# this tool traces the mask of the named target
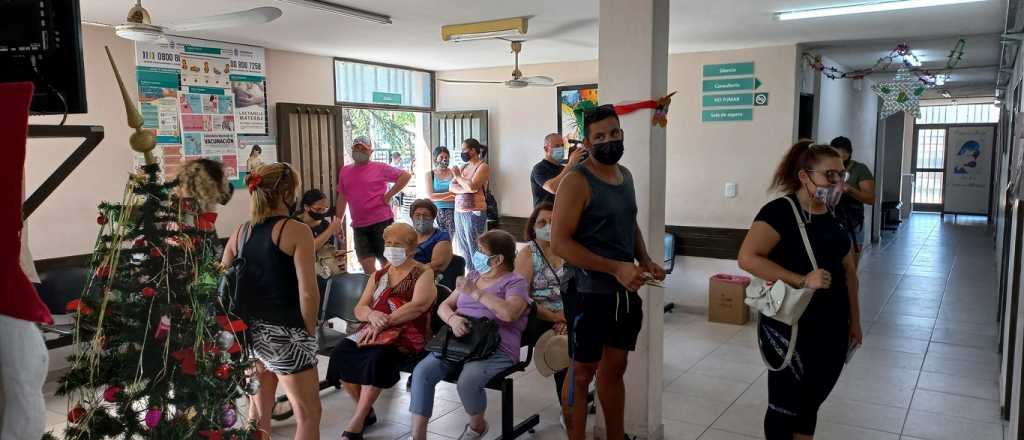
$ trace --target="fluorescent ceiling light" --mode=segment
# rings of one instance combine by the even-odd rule
[[[528,17],[515,17],[481,22],[447,25],[441,27],[442,40],[455,42],[501,38],[515,40],[525,38],[528,26]]]
[[[945,74],[937,74],[935,77],[934,84],[937,86],[943,86],[945,83],[947,79],[947,75]]]
[[[508,39],[523,38],[522,34],[515,30],[504,30],[506,31],[487,32],[483,33],[451,35],[448,39],[453,42],[460,42],[490,39],[506,38]]]
[[[776,12],[774,18],[782,21],[847,15],[889,11],[967,3],[978,2],[986,0],[892,0],[890,1],[883,1],[867,2],[830,7],[790,11]]]
[[[322,0],[277,0],[277,1],[327,12],[349,17],[361,19],[381,24],[392,24],[390,16],[338,4]]]

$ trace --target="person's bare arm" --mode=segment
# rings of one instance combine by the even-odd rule
[[[859,281],[855,257],[852,249],[843,259],[843,267],[846,275],[848,296],[849,295],[851,328],[851,343],[858,344],[862,343],[863,333],[861,328],[859,298]]]
[[[398,308],[390,315],[389,324],[395,326],[408,322],[420,316],[425,313],[429,312],[436,299],[437,291],[434,281],[434,272],[428,268],[422,272],[415,285],[412,300]]]
[[[336,212],[336,216],[340,219],[344,218],[347,205],[347,199],[343,188],[339,187],[338,193]]]
[[[456,314],[457,302],[461,292],[457,289],[452,293],[438,306],[438,316],[443,322],[448,323],[452,316]]]
[[[362,294],[354,309],[353,313],[357,320],[361,322],[369,322],[369,316],[372,310],[370,306],[372,300],[373,294],[376,290],[377,286],[376,277],[371,274]]]
[[[330,222],[329,226],[321,233],[316,237],[314,239],[314,249],[318,250],[332,238],[336,234],[341,230],[339,222],[335,221],[336,222]]]
[[[514,264],[514,271],[524,278],[527,283],[528,289],[532,290],[533,269],[532,264],[532,246],[527,246],[518,252]]]
[[[635,234],[634,253],[640,266],[645,272],[649,273],[657,280],[664,280],[666,274],[663,265],[652,260],[648,254],[642,233],[638,224],[635,229]]]
[[[456,174],[455,180],[459,182],[459,186],[464,189],[466,193],[474,193],[482,190],[489,180],[489,166],[485,163],[480,163],[471,177],[466,177],[461,174]]]
[[[865,204],[872,205],[876,202],[875,185],[875,180],[871,180],[865,180],[860,182],[856,188],[850,186],[847,192],[855,199]]]
[[[402,171],[391,188],[384,196],[385,204],[389,203],[392,197],[393,197],[404,189],[411,179],[412,175],[408,172]]]
[[[449,201],[454,199],[454,195],[450,191],[446,192],[435,192],[433,188],[433,181],[434,171],[432,171],[424,174],[424,186],[428,199],[432,201]]]
[[[544,190],[552,194],[555,194],[561,182],[575,167],[579,162],[580,158],[585,150],[582,148],[576,148],[570,156],[568,161],[558,175],[544,182],[542,186]]]
[[[447,240],[436,243],[432,251],[431,259],[429,265],[430,269],[436,273],[442,273],[448,266],[453,256],[452,242]]]
[[[282,245],[291,244],[296,273],[298,281],[300,309],[306,328],[310,335],[314,335],[317,322],[317,313],[319,309],[319,292],[315,277],[313,238],[307,225],[299,222],[286,220],[281,234],[285,235],[281,241]]]
[[[495,317],[499,320],[505,322],[510,322],[519,319],[528,306],[528,304],[522,297],[512,294],[508,294],[503,298],[487,293],[477,287],[475,282],[467,279],[462,290],[466,291],[471,297],[495,313]],[[525,282],[517,286],[527,292]],[[506,289],[518,288],[516,286],[506,285]]]
[[[560,256],[577,268],[613,274],[621,284],[630,290],[637,290],[644,282],[641,269],[634,264],[614,260],[600,256],[590,251],[573,239],[580,217],[590,197],[590,189],[584,177],[579,172],[572,172],[563,179],[556,194],[552,219],[552,236],[551,245],[553,253]]]
[[[800,287],[805,284],[805,276],[787,270],[766,257],[779,242],[781,238],[777,231],[765,222],[755,221],[752,225],[742,244],[738,254],[738,264],[741,269],[763,280],[780,280],[791,286]]]
[[[241,230],[244,226],[244,224],[237,228],[229,237],[225,245],[221,263],[221,267],[226,269],[232,265],[236,257],[236,252],[238,236]]]

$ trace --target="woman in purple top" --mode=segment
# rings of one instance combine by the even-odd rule
[[[528,284],[524,278],[513,271],[516,251],[515,239],[507,232],[494,230],[481,235],[477,241],[478,249],[472,257],[473,269],[458,285],[457,289],[439,307],[438,314],[458,338],[469,332],[467,317],[478,318],[485,317],[497,321],[501,341],[500,348],[488,358],[465,363],[458,378],[458,393],[470,420],[459,439],[482,439],[489,429],[484,417],[487,401],[484,387],[496,375],[517,363],[520,358],[520,341],[528,319],[529,295]],[[432,414],[435,386],[457,367],[444,361],[436,353],[432,353],[417,365],[412,375],[412,396],[410,406],[413,440],[426,440],[427,423]]]

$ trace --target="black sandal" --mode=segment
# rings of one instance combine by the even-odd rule
[[[378,419],[373,409],[372,408],[364,420],[364,424],[363,429],[364,431],[369,427],[377,423]]]
[[[342,440],[363,440],[363,434],[361,433],[354,433],[346,431],[344,431],[341,437]]]

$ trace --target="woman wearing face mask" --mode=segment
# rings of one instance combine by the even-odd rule
[[[486,229],[486,205],[485,194],[489,178],[489,167],[482,159],[487,148],[475,139],[469,138],[463,142],[461,157],[465,164],[462,168],[451,168],[454,178],[450,185],[450,191],[455,194],[455,227],[456,253],[468,260],[473,255],[477,248],[477,239]]]
[[[764,427],[766,440],[813,439],[818,410],[838,380],[850,348],[862,342],[858,296],[858,279],[848,233],[833,213],[847,175],[839,153],[830,147],[803,140],[792,147],[778,167],[771,188],[783,192],[785,196],[768,203],[758,213],[739,251],[740,268],[762,279],[785,283],[793,287],[814,289],[812,299],[799,320],[799,335],[791,363],[780,371],[768,373],[769,401]],[[762,353],[771,366],[781,365],[789,346],[790,326],[762,315],[757,329]],[[801,235],[798,222],[803,222],[818,266],[814,270]],[[790,202],[796,205],[799,221]]]
[[[525,247],[516,255],[515,271],[526,279],[530,286],[530,296],[537,304],[537,318],[544,324],[538,329],[539,333],[552,329],[556,334],[563,335],[567,334],[566,320],[561,295],[563,281],[568,282],[568,272],[565,266],[565,260],[551,252],[551,218],[553,206],[551,203],[542,203],[535,207],[527,223],[525,233],[530,245]],[[562,390],[567,370],[562,370],[554,373],[557,395],[561,403]]]
[[[450,186],[455,174],[449,169],[450,155],[449,150],[443,146],[438,146],[433,149],[433,163],[432,170],[425,174],[424,186],[428,197],[433,202],[437,209],[436,221],[439,228],[445,231],[452,237],[455,233],[454,218],[455,194],[450,191]]]
[[[245,178],[251,197],[251,223],[240,227],[229,237],[221,263],[226,267],[233,264],[243,228],[251,227],[249,237],[241,244],[244,261],[238,282],[238,291],[243,293],[238,299],[238,309],[248,325],[247,334],[253,356],[257,359],[256,370],[261,386],[250,405],[250,419],[263,434],[258,438],[269,439],[271,415],[278,383],[282,384],[297,418],[296,440],[319,440],[319,426],[321,413],[316,365],[318,344],[315,331],[319,299],[314,271],[313,239],[307,226],[290,218],[295,206],[299,177],[289,164],[275,163],[261,166]]]
[[[516,244],[514,238],[506,232],[494,229],[480,236],[478,249],[472,259],[474,270],[461,280],[459,286],[439,307],[438,316],[449,325],[457,338],[469,332],[468,318],[488,318],[497,322],[501,342],[499,348],[489,358],[468,362],[463,366],[457,382],[458,393],[464,408],[471,418],[459,439],[483,439],[490,428],[484,418],[487,402],[484,386],[496,375],[519,361],[522,332],[526,328],[530,300],[526,280],[512,270]],[[412,394],[410,408],[412,415],[412,440],[427,440],[427,423],[432,415],[435,387],[453,369],[460,366],[448,364],[437,353],[431,353],[416,366],[412,378]]]
[[[388,264],[371,277],[354,311],[356,318],[366,323],[363,328],[342,341],[331,354],[326,380],[330,383],[341,383],[356,404],[356,409],[343,434],[342,439],[361,440],[365,429],[378,421],[372,407],[383,389],[392,388],[399,380],[399,370],[402,363],[422,352],[426,343],[430,338],[430,310],[436,298],[433,270],[410,258],[416,248],[416,232],[408,224],[396,223],[384,229],[385,254]]]
[[[314,247],[316,254],[318,281],[321,292],[326,286],[326,280],[341,271],[335,236],[342,231],[342,222],[330,220],[328,201],[325,195],[320,190],[312,189],[303,193],[300,206],[300,212],[296,217],[309,227],[314,237]]]
[[[448,266],[453,256],[451,238],[446,231],[434,226],[438,210],[430,200],[424,199],[419,199],[414,201],[410,207],[410,216],[418,236],[416,251],[413,258],[420,263],[428,265],[436,274],[441,274]]]

